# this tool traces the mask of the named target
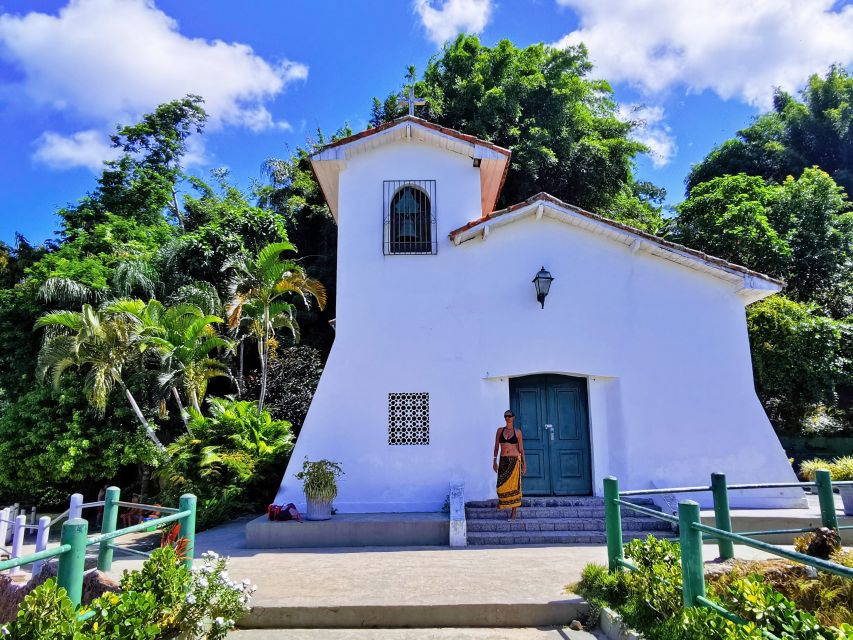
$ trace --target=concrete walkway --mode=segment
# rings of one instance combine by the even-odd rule
[[[197,541],[197,554],[210,549],[231,557],[230,574],[235,579],[248,578],[258,585],[253,614],[243,625],[272,629],[339,628],[330,638],[361,638],[360,632],[344,630],[374,627],[425,627],[424,632],[412,631],[408,635],[368,636],[382,638],[452,637],[439,635],[420,635],[432,627],[478,626],[483,628],[458,637],[570,637],[567,630],[526,630],[527,635],[486,635],[492,627],[530,627],[565,624],[584,612],[579,597],[565,593],[565,585],[578,581],[584,566],[589,562],[606,563],[606,547],[602,545],[539,547],[483,547],[450,549],[446,547],[256,550],[243,547],[244,519],[201,533]],[[143,560],[115,554],[114,573],[139,566]],[[768,556],[744,546],[735,548],[739,558],[759,558]],[[243,635],[246,640],[257,640],[278,637],[270,632]],[[716,545],[706,545],[703,552],[708,560],[716,557]],[[313,639],[310,631],[300,632],[286,637]]]

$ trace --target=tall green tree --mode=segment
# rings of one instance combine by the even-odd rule
[[[686,245],[786,280],[788,295],[798,302],[818,304],[826,314],[840,319],[853,312],[853,214],[847,197],[829,175],[817,168],[808,168],[797,178],[789,177],[780,185],[769,183],[760,177],[742,174],[722,176],[697,185],[691,190],[688,198],[677,207],[678,215],[671,227],[672,236]]]
[[[288,251],[295,251],[295,246],[288,242],[279,242],[264,247],[254,259],[238,261],[235,265],[237,274],[233,281],[233,291],[228,311],[228,323],[231,328],[238,328],[245,315],[250,316],[254,334],[257,338],[261,372],[261,381],[258,410],[263,410],[266,393],[267,380],[272,344],[278,328],[287,328],[296,340],[299,335],[299,328],[294,316],[294,305],[287,299],[295,294],[309,307],[312,297],[321,309],[326,304],[326,292],[323,284],[308,276],[302,267],[293,260],[281,260],[281,254]]]
[[[118,385],[149,439],[165,455],[166,450],[140,408],[124,379],[125,369],[137,362],[139,356],[145,349],[144,342],[140,338],[139,323],[128,316],[120,306],[109,305],[102,310],[86,303],[79,312],[59,311],[46,313],[37,320],[35,328],[47,328],[44,344],[39,354],[37,368],[40,379],[49,378],[57,388],[63,376],[70,368],[77,368],[84,374],[83,389],[88,401],[100,415],[104,414],[113,388]]]
[[[512,149],[512,160],[500,200],[500,206],[516,203],[543,190],[565,201],[655,232],[661,227],[661,212],[647,199],[641,211],[625,205],[624,199],[632,199],[639,205],[633,185],[633,163],[636,156],[648,150],[629,136],[638,123],[621,119],[609,83],[591,78],[592,68],[584,45],[560,49],[538,44],[519,49],[506,39],[491,47],[483,46],[476,36],[461,35],[430,61],[421,79],[415,83],[415,93],[428,103],[415,109],[418,116]],[[374,98],[370,123],[376,125],[403,114],[393,92],[383,103]]]
[[[822,77],[816,74],[810,78],[799,100],[787,93],[780,90],[775,93],[773,110],[758,117],[752,125],[738,132],[736,137],[718,146],[701,162],[694,166],[686,180],[688,192],[700,183],[727,174],[744,173],[761,177],[780,184],[790,175],[798,176],[808,167],[817,166],[830,175],[849,195],[853,197],[853,76],[842,66],[834,66]]]

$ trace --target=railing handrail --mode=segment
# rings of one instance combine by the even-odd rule
[[[833,485],[851,486],[853,481],[833,483],[827,470],[819,470],[813,483],[774,483],[727,485],[725,475],[720,473],[712,474],[710,487],[668,488],[619,492],[617,478],[609,477],[604,479],[605,516],[608,564],[610,571],[624,569],[636,571],[636,567],[625,560],[622,536],[621,507],[664,521],[678,523],[681,552],[682,591],[685,607],[706,606],[733,622],[744,624],[744,620],[706,597],[702,545],[706,539],[717,539],[720,558],[725,561],[734,557],[734,543],[745,545],[767,553],[853,580],[853,568],[793,551],[748,536],[802,533],[813,529],[783,529],[734,533],[732,529],[728,496],[729,490],[735,490],[813,486],[817,488],[822,526],[836,530],[849,527],[839,527],[833,493]],[[627,499],[634,496],[697,492],[712,491],[714,505],[715,527],[702,523],[699,504],[691,500],[680,500],[678,517],[632,503]],[[763,636],[769,640],[780,640],[770,632],[760,629]]]
[[[620,497],[627,497],[649,495],[659,495],[683,493],[710,492],[714,490],[712,486],[698,486],[694,487],[657,488],[642,490],[628,490],[619,492]],[[744,490],[778,488],[794,488],[817,487],[817,481],[806,482],[768,483],[757,483],[728,485],[728,490]],[[853,486],[853,481],[833,481],[833,486]]]
[[[88,538],[87,546],[90,546],[121,537],[131,533],[145,530],[153,526],[154,527],[181,519],[191,515],[190,510],[184,510],[170,515],[136,524],[108,533],[99,534]]]
[[[173,522],[179,522],[181,538],[186,541],[183,550],[185,566],[191,569],[194,555],[195,533],[196,497],[191,494],[181,495],[178,508],[128,503],[134,507],[152,507],[156,510],[169,512],[170,514],[116,530],[120,505],[120,490],[116,487],[108,487],[105,495],[101,534],[88,537],[88,522],[79,515],[85,506],[99,506],[100,502],[83,504],[81,494],[74,494],[68,514],[76,516],[63,523],[59,547],[16,557],[0,563],[0,571],[8,569],[19,571],[18,567],[56,557],[58,558],[57,578],[59,586],[65,588],[75,610],[80,606],[87,546],[99,545],[98,569],[105,573],[111,569],[113,553],[117,547],[110,541],[130,534]],[[46,537],[48,517],[43,515],[39,535]],[[23,536],[18,536],[16,545],[20,544]],[[22,531],[22,526],[19,522],[17,530]],[[20,548],[16,547],[15,553],[20,554]]]
[[[0,561],[0,571],[4,571],[10,569],[54,557],[60,556],[71,549],[70,545],[65,544],[54,548],[3,561]]]

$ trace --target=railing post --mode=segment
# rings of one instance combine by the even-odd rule
[[[11,558],[18,558],[22,556],[22,551],[26,529],[26,514],[20,514],[14,519],[12,539]],[[10,570],[10,575],[17,575],[23,572],[21,567],[17,566]]]
[[[606,532],[608,555],[608,567],[611,572],[622,569],[621,562],[624,558],[623,547],[620,505],[615,501],[619,499],[618,481],[615,477],[609,476],[604,479],[605,517]]]
[[[832,486],[831,475],[828,470],[817,470],[815,473],[815,478],[818,495],[821,514],[822,526],[837,530],[838,526],[834,498]]]
[[[0,510],[0,547],[5,547],[8,539],[8,525],[11,520],[10,507]]]
[[[189,515],[182,518],[178,521],[180,526],[180,537],[185,538],[187,542],[185,550],[185,564],[190,570],[192,567],[194,554],[195,536],[196,512],[196,506],[197,500],[195,495],[189,494],[185,494],[180,497],[178,507],[179,511],[190,511]]]
[[[50,525],[51,520],[49,516],[42,516],[38,522],[38,527],[36,535],[35,548],[35,552],[46,551],[49,537]],[[32,571],[32,577],[35,578],[39,573],[43,564],[43,561],[38,561],[33,564]]]
[[[701,522],[699,506],[697,502],[689,500],[679,502],[679,524],[680,540],[684,607],[701,606],[695,599],[700,596],[705,596],[704,569],[702,551],[702,533],[691,526]]]
[[[70,498],[68,520],[70,520],[82,518],[82,513],[83,495],[79,493],[74,493]]]
[[[80,606],[82,595],[83,576],[85,568],[85,560],[88,526],[88,522],[80,517],[63,522],[60,545],[70,545],[71,549],[59,556],[57,575],[58,585],[66,590],[69,598],[76,610]]]
[[[113,486],[106,488],[104,499],[104,503],[102,516],[101,531],[102,534],[113,533],[116,529],[118,518],[119,507],[116,503],[120,500],[120,488]],[[104,540],[99,544],[98,569],[103,572],[107,572],[111,570],[113,555],[113,540]]]
[[[711,480],[715,517],[715,528],[728,532],[732,531],[726,476],[722,473],[712,473]],[[731,540],[722,538],[718,538],[718,543],[719,555],[721,560],[728,560],[734,558],[734,546]]]

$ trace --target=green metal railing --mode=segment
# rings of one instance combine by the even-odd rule
[[[619,492],[618,479],[610,477],[604,479],[605,516],[609,571],[625,569],[635,571],[636,567],[624,559],[621,512],[624,508],[678,525],[681,553],[682,591],[684,607],[706,606],[732,622],[744,625],[746,621],[706,597],[702,545],[704,540],[716,540],[721,560],[734,559],[734,543],[741,544],[847,578],[853,578],[853,568],[813,557],[754,539],[750,536],[802,533],[813,529],[786,529],[733,533],[728,496],[729,490],[805,487],[816,487],[819,500],[822,526],[833,529],[850,529],[850,525],[839,527],[835,507],[831,477],[828,471],[819,470],[813,483],[786,483],[727,485],[725,475],[720,473],[712,474],[710,486],[628,491]],[[713,497],[715,523],[713,527],[702,523],[699,504],[692,500],[679,501],[677,517],[632,503],[630,497],[696,492],[709,491]],[[772,634],[762,630],[763,635],[771,640],[779,640]],[[852,481],[835,485],[853,485]]]
[[[101,534],[88,537],[88,522],[82,518],[73,518],[63,522],[59,547],[0,562],[0,571],[52,558],[58,558],[57,579],[58,585],[66,590],[76,610],[80,605],[87,547],[98,545],[99,550],[97,568],[105,573],[111,569],[115,547],[112,541],[128,534],[178,521],[180,528],[180,537],[187,541],[184,553],[186,567],[192,568],[195,540],[196,508],[196,497],[189,493],[180,497],[178,509],[133,503],[120,502],[120,490],[116,487],[110,487],[106,490],[104,502],[87,503],[87,507],[104,505]],[[147,520],[141,523],[116,530],[120,506],[151,512],[165,512],[169,515]],[[140,551],[124,550],[143,555],[150,555]]]

